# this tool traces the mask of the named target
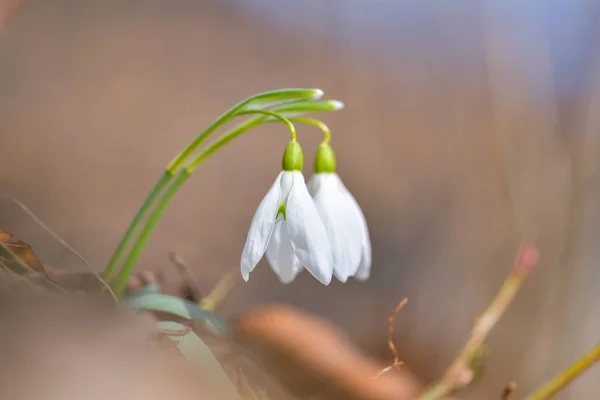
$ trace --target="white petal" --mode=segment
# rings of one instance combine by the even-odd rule
[[[280,184],[283,171],[277,177],[274,183],[260,204],[253,218],[242,254],[241,259],[241,272],[244,280],[248,281],[250,273],[256,266],[265,253],[275,225],[276,215],[280,204],[281,188]]]
[[[294,182],[294,177],[297,172],[284,171],[281,176],[281,181],[280,185],[281,189],[281,204],[286,204],[291,190]]]
[[[333,272],[337,279],[343,282],[347,281],[348,277],[355,274],[361,261],[362,228],[361,223],[354,210],[354,200],[344,186],[336,173],[327,173],[325,174],[316,174],[309,183],[309,187],[313,196],[315,204],[325,225],[332,248],[333,260]]]
[[[287,226],[283,218],[278,218],[270,241],[266,253],[266,257],[272,269],[278,276],[281,282],[287,284],[293,281],[303,268],[302,264],[296,256],[288,235]]]
[[[307,189],[308,189],[310,195],[313,197],[317,194],[323,183],[327,180],[326,175],[330,175],[328,174],[317,173],[312,175],[307,185]]]
[[[308,271],[324,285],[328,285],[331,280],[333,271],[332,256],[332,251],[326,230],[313,201],[307,189],[303,175],[299,172],[293,172],[293,185],[286,206],[286,222],[290,239],[297,257]]]
[[[369,279],[372,261],[372,254],[370,237],[366,219],[358,203],[348,190],[344,187],[348,197],[351,201],[353,212],[360,224],[361,238],[361,261],[355,274],[355,278],[360,281],[364,281]]]

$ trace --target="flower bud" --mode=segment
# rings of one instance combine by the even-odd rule
[[[303,165],[303,154],[302,149],[299,143],[295,141],[292,141],[287,144],[283,157],[282,164],[283,171],[302,171]]]
[[[318,149],[315,158],[314,165],[315,173],[331,173],[335,172],[336,168],[336,164],[335,155],[330,145],[326,144],[321,144]]]

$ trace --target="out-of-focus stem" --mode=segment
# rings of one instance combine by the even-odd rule
[[[215,311],[219,304],[223,303],[222,302],[229,293],[233,287],[234,283],[234,278],[232,274],[227,274],[220,279],[212,291],[205,297],[199,302],[199,306],[204,309],[211,312]]]
[[[433,400],[442,398],[467,385],[472,381],[474,372],[472,366],[480,355],[483,343],[489,334],[513,300],[532,268],[538,261],[538,250],[531,246],[522,246],[513,268],[500,290],[489,306],[476,322],[471,332],[471,336],[455,360],[446,371],[441,379],[420,396],[418,400]]]
[[[600,342],[598,342],[595,347],[566,369],[553,378],[553,379],[537,390],[533,393],[527,396],[525,400],[544,400],[549,399],[555,395],[577,377],[584,372],[594,364],[600,360]]]

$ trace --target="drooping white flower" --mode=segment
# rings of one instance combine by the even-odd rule
[[[320,215],[326,228],[333,252],[333,274],[339,280],[345,283],[350,276],[362,281],[369,278],[371,266],[371,246],[369,233],[365,217],[357,201],[347,189],[335,171],[335,159],[331,146],[322,143],[315,158],[315,173],[309,182],[308,187]]]
[[[241,271],[243,278],[247,281],[251,272],[265,254],[272,269],[283,283],[291,283],[304,267],[325,286],[331,282],[333,272],[332,251],[327,231],[306,186],[302,171],[302,153],[299,144],[293,140],[288,146],[284,155],[283,170],[277,177],[274,183],[260,204],[253,218],[241,259]]]

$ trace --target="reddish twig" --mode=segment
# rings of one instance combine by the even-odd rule
[[[395,318],[397,314],[404,306],[409,299],[405,298],[399,302],[388,317],[388,346],[393,356],[393,363],[389,366],[383,369],[376,374],[373,378],[377,378],[390,370],[399,366],[403,364],[403,362],[399,360],[399,355],[396,347],[393,341],[394,330],[394,326]]]

